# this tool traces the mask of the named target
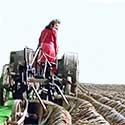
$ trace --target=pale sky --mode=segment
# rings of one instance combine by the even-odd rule
[[[52,19],[60,19],[61,23],[59,30],[58,38],[59,46],[59,53],[61,56],[65,52],[77,52],[79,55],[80,78],[80,82],[89,83],[99,83],[106,84],[110,83],[125,84],[125,0],[0,0],[0,41],[1,45],[0,50],[0,55],[1,59],[0,64],[0,73],[1,73],[3,65],[9,63],[9,57],[10,51],[17,50],[22,50],[26,46],[27,46],[35,50],[38,43],[38,41],[41,31]]]

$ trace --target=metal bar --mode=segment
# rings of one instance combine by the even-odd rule
[[[43,108],[46,113],[47,109],[44,103],[38,93],[34,86],[32,84],[32,87],[40,102],[43,107]]]
[[[31,65],[32,66],[38,54],[40,49],[42,48],[39,46],[36,51],[33,59]]]
[[[66,103],[67,104],[69,104],[68,100],[66,98],[59,87],[59,86],[54,83],[51,85],[54,85],[59,91],[62,97]]]

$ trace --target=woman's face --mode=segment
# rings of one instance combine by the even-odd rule
[[[53,27],[54,29],[58,30],[59,24],[57,23],[55,23]]]

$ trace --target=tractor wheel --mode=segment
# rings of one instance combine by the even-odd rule
[[[3,89],[3,85],[0,84],[0,105],[2,105],[3,107],[4,103],[4,99],[3,95],[4,91]]]
[[[61,63],[59,64],[60,66],[58,67],[61,67],[61,71],[63,75],[63,79],[65,82],[65,89],[66,87],[65,91],[68,95],[70,92],[76,94],[77,82],[78,84],[79,78],[79,67],[78,54],[76,53],[65,53],[62,60],[61,59]],[[72,78],[69,78],[70,77]]]

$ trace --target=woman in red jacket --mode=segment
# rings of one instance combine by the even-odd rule
[[[39,45],[41,48],[41,54],[40,52],[41,58],[40,56],[41,63],[45,65],[46,62],[48,67],[49,64],[49,67],[52,67],[52,72],[55,73],[56,71],[56,69],[52,66],[55,65],[56,65],[56,58],[58,50],[57,39],[57,35],[58,27],[60,23],[60,21],[56,19],[57,20],[52,20],[45,28],[41,33],[39,40]]]

